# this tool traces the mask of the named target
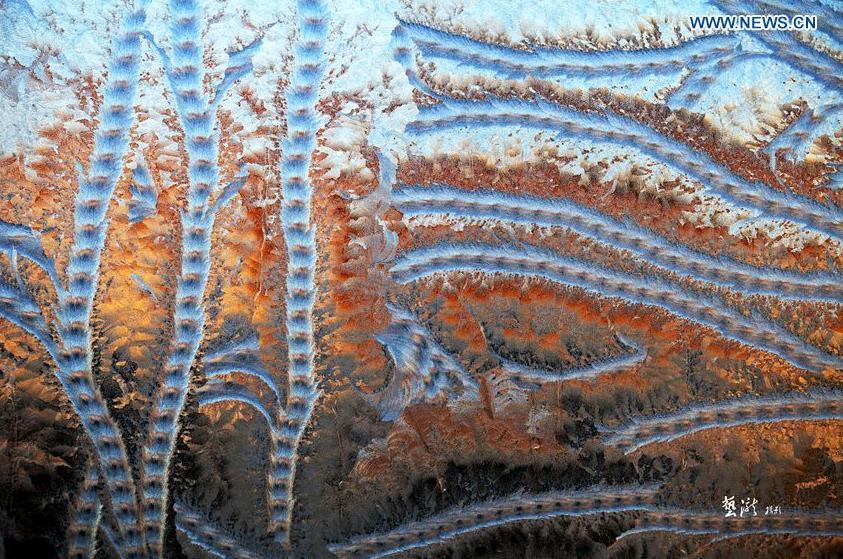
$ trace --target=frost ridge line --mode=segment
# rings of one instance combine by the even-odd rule
[[[568,135],[633,148],[684,173],[712,189],[728,202],[738,205],[746,204],[760,212],[815,228],[837,239],[843,238],[843,211],[788,192],[780,192],[759,181],[749,182],[704,154],[648,126],[604,108],[600,114],[578,112],[540,98],[532,102],[516,99],[509,99],[487,94],[484,100],[460,100],[432,90],[418,75],[411,42],[403,28],[399,26],[393,31],[391,43],[395,60],[402,64],[412,85],[424,93],[441,101],[438,105],[420,108],[418,120],[409,123],[406,128],[410,134],[420,134],[469,125],[492,126],[507,124],[560,130]]]
[[[494,126],[511,124],[526,127],[556,130],[568,137],[580,138],[632,148],[674,168],[706,186],[726,201],[738,206],[746,206],[768,216],[784,219],[812,228],[838,240],[843,240],[843,211],[790,193],[776,191],[763,183],[747,181],[703,154],[636,121],[609,111],[599,114],[580,113],[543,100],[530,103],[516,99],[490,97],[485,101],[467,101],[450,99],[444,104],[419,108],[418,120],[407,124],[407,131],[413,135],[427,134],[467,126]]]
[[[113,41],[108,73],[88,170],[79,169],[79,182],[74,207],[74,235],[66,272],[67,289],[58,288],[57,332],[60,340],[56,374],[91,440],[110,495],[117,528],[116,536],[118,553],[129,559],[145,556],[144,542],[135,486],[120,430],[110,413],[92,374],[92,335],[90,321],[99,280],[99,265],[108,227],[107,211],[117,183],[122,174],[124,157],[128,146],[130,129],[134,122],[133,106],[138,79],[141,52],[140,35],[144,26],[146,1],[140,0],[134,9],[123,17],[118,35]]]
[[[236,194],[245,182],[245,176],[239,176],[219,192],[218,132],[215,128],[217,106],[225,93],[237,80],[252,70],[251,57],[260,45],[260,38],[237,53],[230,53],[230,65],[212,100],[203,90],[204,68],[200,27],[202,10],[197,0],[170,0],[172,58],[158,45],[150,33],[144,35],[158,52],[175,99],[176,111],[183,130],[188,159],[187,208],[181,211],[182,243],[181,264],[175,299],[174,322],[175,335],[164,367],[164,379],[152,410],[150,428],[143,452],[143,491],[148,544],[157,557],[163,553],[164,524],[170,496],[168,475],[178,430],[178,422],[189,388],[190,372],[203,339],[205,320],[203,300],[210,268],[211,237],[217,211]],[[211,194],[216,194],[216,200],[211,204]]]
[[[596,76],[623,74],[649,74],[697,66],[720,58],[736,50],[740,43],[737,37],[721,34],[696,37],[673,46],[624,50],[589,51],[532,45],[526,50],[485,42],[463,35],[404,19],[398,18],[399,26],[406,31],[421,53],[427,57],[444,59],[466,66],[490,71],[500,76],[513,77],[539,76],[543,78],[576,74]]]
[[[524,521],[550,519],[566,516],[584,516],[602,513],[655,510],[657,491],[656,486],[620,487],[606,486],[579,491],[563,490],[537,494],[518,493],[508,497],[473,503],[464,507],[455,507],[428,518],[408,523],[387,532],[359,536],[344,544],[329,545],[329,550],[339,557],[357,557],[364,556],[371,559],[386,557],[435,545],[446,545],[449,541],[470,533]]]
[[[601,428],[607,435],[605,440],[607,445],[617,446],[628,454],[655,442],[669,442],[704,430],[753,424],[776,423],[786,421],[808,421],[843,420],[843,393],[832,391],[814,391],[807,394],[790,394],[762,397],[756,397],[694,405],[670,413],[638,418],[617,428]]]
[[[90,460],[86,470],[86,474],[82,484],[75,508],[71,518],[68,533],[68,542],[67,555],[68,559],[93,559],[96,553],[96,540],[102,514],[102,508],[97,491],[97,486],[99,479],[99,472],[96,460]]]
[[[644,362],[647,356],[646,349],[616,333],[616,337],[633,352],[627,351],[614,356],[598,360],[582,365],[559,370],[550,370],[528,366],[502,357],[496,354],[501,363],[503,370],[516,381],[526,381],[527,388],[537,388],[541,383],[571,380],[593,379],[608,373],[618,372],[632,368]]]
[[[581,288],[603,296],[620,298],[629,303],[657,306],[683,318],[709,327],[734,341],[769,352],[806,370],[821,371],[825,368],[843,368],[843,359],[807,344],[801,339],[766,321],[744,316],[718,301],[651,278],[644,280],[632,275],[600,269],[589,263],[560,256],[534,247],[494,246],[475,244],[444,244],[408,251],[397,260],[391,272],[396,281],[405,284],[430,276],[457,271],[473,273],[510,275],[542,278],[552,282]]]
[[[287,278],[286,321],[289,362],[288,366],[289,388],[284,420],[278,438],[274,437],[270,479],[270,506],[271,530],[279,542],[288,545],[293,502],[291,496],[294,483],[299,443],[313,411],[318,394],[314,371],[313,308],[315,296],[314,278],[316,262],[316,248],[315,231],[311,220],[312,186],[308,177],[319,122],[315,111],[325,67],[324,52],[328,26],[328,7],[320,0],[297,0],[298,36],[294,50],[295,60],[292,76],[285,93],[287,102],[287,136],[282,141],[281,179],[282,183],[282,202],[281,215],[288,260]]]
[[[620,247],[629,251],[646,261],[669,271],[750,295],[767,295],[789,300],[811,300],[838,304],[843,298],[843,276],[835,273],[797,273],[765,267],[757,267],[726,257],[714,257],[671,242],[629,221],[618,220],[566,199],[514,195],[488,190],[471,191],[437,184],[429,187],[407,186],[395,190],[392,195],[393,206],[407,217],[426,215],[451,215],[457,218],[487,219],[540,226],[565,227],[614,248]]]
[[[827,89],[837,92],[843,92],[843,64],[826,54],[813,48],[798,40],[789,33],[782,31],[771,31],[761,33],[753,32],[754,37],[772,51],[784,62],[796,71],[810,76],[819,82]],[[715,7],[725,14],[732,15],[739,13],[756,13],[760,10],[754,3],[737,0],[708,0],[709,4]]]
[[[246,548],[232,536],[224,532],[210,523],[198,513],[187,509],[185,505],[179,503],[174,505],[176,515],[175,524],[178,531],[182,532],[192,544],[212,555],[221,559],[263,559],[262,556]]]

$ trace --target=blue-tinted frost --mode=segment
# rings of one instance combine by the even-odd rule
[[[711,328],[730,339],[766,351],[807,370],[820,371],[826,368],[842,368],[843,359],[806,343],[802,340],[770,322],[739,313],[719,301],[652,278],[643,279],[632,275],[600,268],[587,262],[561,256],[533,247],[498,246],[463,244],[441,244],[436,246],[412,250],[398,258],[391,271],[396,281],[407,284],[430,276],[460,272],[541,278],[559,284],[581,288],[598,295],[618,298],[632,304],[641,304],[659,307],[688,320]]]
[[[801,394],[754,397],[719,402],[698,404],[670,413],[647,417],[636,418],[628,424],[615,429],[609,428],[606,440],[607,444],[614,445],[629,453],[653,443],[671,441],[704,430],[754,424],[776,423],[786,421],[810,421],[843,420],[843,393],[832,391],[815,391],[807,394]]]
[[[565,227],[602,243],[627,250],[646,261],[675,273],[751,295],[768,295],[787,300],[810,300],[838,303],[843,299],[843,277],[834,273],[803,274],[753,266],[725,257],[714,257],[669,241],[652,232],[629,221],[621,221],[569,200],[515,195],[488,190],[469,191],[442,185],[436,185],[429,187],[405,186],[393,191],[391,198],[394,206],[406,216],[447,215],[457,219],[489,220],[550,227]]]

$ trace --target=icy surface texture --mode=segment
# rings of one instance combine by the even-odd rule
[[[843,556],[843,8],[833,0],[646,0],[581,2],[486,0],[230,0],[0,0],[0,525],[4,557],[151,558],[496,557],[712,557],[810,558]],[[729,32],[692,29],[691,16],[737,14],[816,15],[817,30]]]

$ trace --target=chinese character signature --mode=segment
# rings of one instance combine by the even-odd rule
[[[736,512],[735,496],[724,496],[722,507],[726,510],[725,517],[736,517]]]
[[[741,499],[741,504],[739,517],[743,517],[745,513],[749,516],[750,509],[752,512],[752,516],[757,516],[756,505],[758,504],[757,499],[753,498],[750,501],[750,498]]]
[[[773,506],[768,505],[765,510],[765,515],[780,515],[781,513],[781,508],[779,505]]]
[[[758,516],[758,500],[753,497],[740,498],[740,507],[738,507],[735,496],[724,496],[723,501],[721,505],[725,512],[724,517],[731,517]],[[764,515],[780,515],[782,512],[780,505],[767,505],[764,511]]]

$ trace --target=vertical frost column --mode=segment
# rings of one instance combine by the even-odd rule
[[[295,48],[294,70],[286,93],[287,109],[287,136],[282,143],[281,175],[282,179],[282,221],[288,259],[287,280],[286,323],[289,359],[288,371],[289,385],[287,404],[280,429],[274,434],[269,483],[270,530],[279,542],[288,544],[293,502],[292,497],[298,447],[313,410],[318,393],[315,383],[314,369],[313,309],[315,296],[314,279],[316,260],[315,232],[311,222],[312,187],[308,175],[319,124],[315,110],[324,69],[324,50],[328,23],[325,5],[319,0],[299,0],[297,4],[298,16],[298,38]]]
[[[92,461],[88,466],[79,496],[77,500],[74,513],[71,518],[68,533],[68,540],[67,559],[83,559],[95,557],[97,533],[101,517],[102,508],[100,504],[96,486],[98,482],[99,474],[96,462]]]
[[[136,10],[126,15],[112,46],[112,54],[88,171],[79,173],[79,182],[74,209],[74,236],[67,269],[67,290],[59,294],[58,332],[63,348],[59,354],[57,375],[91,439],[108,487],[119,531],[120,551],[123,559],[144,556],[140,518],[135,487],[120,430],[110,414],[92,374],[92,336],[90,322],[98,284],[101,256],[108,229],[107,210],[123,168],[123,159],[129,143],[129,134],[134,118],[133,106],[138,78],[141,50],[140,33],[145,22],[145,1],[140,1]]]
[[[177,113],[183,129],[188,157],[188,178],[187,207],[181,213],[182,231],[181,273],[178,280],[173,321],[174,336],[164,368],[163,381],[152,413],[149,437],[144,450],[144,513],[147,541],[154,555],[159,556],[163,553],[164,526],[169,502],[168,476],[175,445],[179,419],[189,387],[190,374],[202,337],[204,322],[203,298],[208,279],[214,212],[208,201],[218,181],[217,140],[214,130],[214,110],[202,88],[203,64],[200,36],[201,9],[195,0],[170,0],[172,62],[167,70],[175,97]]]

